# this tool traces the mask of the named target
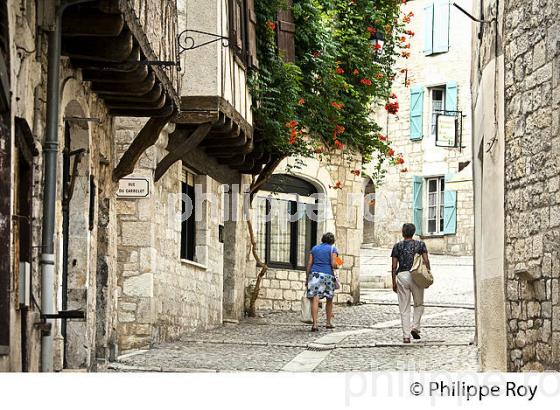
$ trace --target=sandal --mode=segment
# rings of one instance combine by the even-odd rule
[[[415,330],[411,330],[411,334],[413,338],[417,340],[422,338],[421,337],[419,331],[414,329]]]
[[[319,330],[317,326],[312,326],[311,328],[311,332],[318,332]]]
[[[403,343],[406,344],[410,344],[411,342],[410,338],[403,338]]]

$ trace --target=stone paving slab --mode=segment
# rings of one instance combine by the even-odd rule
[[[221,344],[204,344],[189,343],[185,344],[166,344],[142,354],[129,357],[121,361],[121,363],[130,366],[129,369],[136,367],[140,369],[159,368],[163,371],[176,371],[173,369],[188,369],[192,371],[212,369],[219,372],[244,371],[277,372],[304,349],[287,347]]]
[[[356,371],[363,372],[388,371],[478,371],[478,350],[473,346],[425,346],[413,344],[404,346],[346,349],[337,349],[331,352],[327,359],[322,362],[314,371],[319,372],[352,372]]]
[[[402,345],[402,336],[399,324],[398,306],[365,304],[356,306],[335,306],[335,317],[336,329],[327,331],[323,325],[320,332],[309,332],[309,325],[300,322],[298,312],[266,312],[259,318],[243,320],[240,324],[226,324],[215,329],[184,336],[181,341],[159,345],[149,350],[122,356],[118,363],[111,366],[113,371],[182,371],[186,372],[209,371],[258,371],[265,372],[288,371],[368,371],[374,368],[380,370],[398,370],[403,367],[403,360],[411,362],[421,370],[472,370],[478,367],[477,348],[470,345],[474,335],[474,312],[464,309],[426,308],[422,340],[411,345]],[[321,312],[321,319],[324,326],[324,312]]]

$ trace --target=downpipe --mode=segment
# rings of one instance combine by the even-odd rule
[[[54,30],[48,32],[48,45],[47,102],[46,132],[43,147],[43,155],[45,164],[44,173],[42,233],[42,252],[40,256],[41,280],[41,311],[43,315],[57,313],[54,305],[55,280],[55,265],[54,234],[56,218],[57,159],[59,146],[58,123],[60,108],[60,67],[62,32],[62,15],[68,6],[94,1],[92,0],[63,1],[57,10],[55,19]],[[54,339],[53,332],[54,319],[48,319],[47,323],[51,329],[42,335],[41,344],[41,372],[53,372],[53,343]]]

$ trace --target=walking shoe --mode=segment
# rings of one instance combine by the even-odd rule
[[[335,327],[335,326],[331,324],[327,324],[326,327],[328,329],[334,329]]]
[[[410,344],[411,342],[410,338],[403,338],[403,343],[406,344]]]
[[[411,330],[411,334],[414,339],[416,340],[421,339],[421,337],[419,331],[415,330]]]

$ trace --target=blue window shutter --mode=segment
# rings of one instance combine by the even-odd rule
[[[458,87],[456,81],[451,81],[447,83],[446,87],[445,106],[445,110],[452,111],[457,111],[458,105]]]
[[[450,8],[448,0],[437,0],[434,6],[433,19],[433,53],[443,53],[449,51],[449,28]]]
[[[410,140],[421,140],[423,137],[423,104],[424,90],[422,86],[419,86],[411,88],[410,101]]]
[[[422,235],[423,219],[423,177],[419,176],[413,176],[413,222],[416,227],[416,235]]]
[[[424,8],[424,54],[429,55],[433,53],[434,17],[434,4],[432,3],[425,7]]]
[[[448,190],[448,182],[453,176],[453,174],[448,174],[445,178],[444,205],[444,234],[456,234],[457,226],[457,191]]]

